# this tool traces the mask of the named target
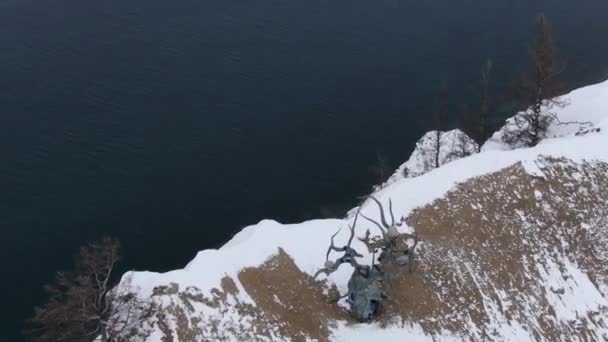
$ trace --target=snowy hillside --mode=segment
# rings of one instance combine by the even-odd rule
[[[403,230],[415,229],[419,235],[420,249],[414,274],[406,274],[391,288],[387,288],[388,297],[376,322],[367,324],[354,323],[342,305],[327,303],[332,292],[344,293],[352,270],[344,267],[323,281],[314,281],[311,276],[325,263],[325,253],[331,236],[348,221],[336,219],[311,221],[289,225],[267,220],[245,228],[219,250],[202,250],[185,268],[166,273],[129,272],[122,279],[137,288],[140,296],[153,299],[162,310],[149,321],[151,328],[147,341],[269,341],[282,340],[305,341],[368,341],[372,338],[393,341],[501,340],[505,341],[608,340],[608,82],[577,90],[566,96],[569,105],[557,111],[560,121],[586,122],[581,125],[554,125],[551,137],[534,148],[511,150],[501,148],[496,134],[481,153],[457,160],[445,159],[439,169],[424,169],[424,155],[415,155],[396,172],[402,176],[405,168],[415,170],[417,177],[394,176],[376,195],[385,204],[391,198],[396,215],[406,221]],[[368,202],[362,208],[362,213],[373,218],[378,218],[378,208]],[[357,224],[357,236],[362,236],[371,225]],[[367,249],[356,238],[352,244],[359,252]],[[337,243],[348,238],[344,228],[336,238]],[[453,138],[459,131],[451,131],[444,136]]]

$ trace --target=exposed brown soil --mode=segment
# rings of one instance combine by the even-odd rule
[[[278,327],[279,336],[288,336],[294,341],[305,341],[307,337],[323,341],[329,340],[329,325],[332,320],[346,319],[349,315],[336,305],[329,302],[328,297],[323,295],[321,287],[308,275],[299,270],[293,261],[284,251],[280,249],[279,253],[259,268],[247,268],[239,274],[239,279],[248,293],[254,300],[260,310],[269,316],[266,323]]]

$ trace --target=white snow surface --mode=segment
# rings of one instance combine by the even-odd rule
[[[390,197],[397,218],[406,217],[414,209],[443,196],[457,184],[473,177],[495,172],[519,162],[532,174],[543,177],[535,162],[540,155],[569,158],[574,161],[595,160],[608,161],[608,81],[601,83],[576,90],[565,96],[569,104],[565,108],[556,110],[561,121],[588,121],[601,131],[580,135],[574,135],[579,130],[566,130],[562,127],[552,129],[554,138],[545,140],[536,147],[506,151],[493,141],[488,142],[481,153],[446,163],[440,168],[431,170],[413,178],[395,177],[389,184],[374,195],[387,206]],[[155,286],[179,283],[181,288],[195,286],[206,294],[213,288],[220,286],[220,281],[225,275],[233,278],[239,288],[239,300],[254,304],[238,282],[237,274],[244,268],[260,265],[281,248],[290,255],[301,270],[312,275],[322,266],[325,260],[325,252],[331,236],[341,227],[346,225],[352,218],[315,220],[294,224],[282,224],[268,219],[243,229],[221,248],[201,251],[185,268],[165,273],[145,272],[131,272],[133,285],[139,287],[142,295],[149,295]],[[425,335],[421,328],[415,325],[382,328],[373,324],[361,325],[348,325],[339,323],[334,329],[332,339],[336,341],[367,341],[378,337],[385,341],[429,341],[434,339]],[[608,300],[594,289],[582,301],[577,297],[556,297],[555,301],[564,301],[562,305],[555,305],[560,309],[559,316],[569,320],[574,315],[584,315],[589,306],[597,306],[598,301],[608,305]],[[556,283],[556,287],[578,287],[577,291],[587,291],[591,283],[585,275],[579,271],[581,277],[567,281],[554,278],[554,269],[541,270],[546,282]],[[498,329],[504,331],[504,335],[520,341],[532,340],[532,336],[518,327],[506,324]],[[339,271],[330,276],[330,280],[336,283],[341,292],[345,294],[347,281],[352,271],[343,266]],[[368,202],[361,207],[363,214],[379,220],[377,208],[374,203]],[[413,155],[404,167],[420,170],[419,158]],[[336,240],[338,245],[347,238],[347,229],[342,229]],[[364,252],[364,246],[355,238],[353,247]],[[460,340],[453,336],[446,335],[441,340]],[[447,136],[452,137],[459,132],[449,131]],[[366,227],[356,233],[361,237]],[[576,264],[567,266],[576,270]]]

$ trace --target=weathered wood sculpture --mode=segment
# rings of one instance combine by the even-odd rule
[[[414,251],[418,241],[416,233],[411,234],[399,232],[398,227],[403,226],[403,220],[396,223],[392,208],[392,202],[389,198],[389,211],[391,219],[390,225],[386,220],[384,209],[380,201],[373,197],[369,197],[378,205],[380,213],[380,223],[362,214],[359,209],[356,214],[352,226],[348,225],[350,232],[347,244],[341,247],[335,246],[334,241],[340,230],[331,237],[330,245],[326,254],[326,261],[324,267],[315,274],[315,279],[322,273],[329,275],[337,270],[342,264],[348,264],[354,268],[353,272],[348,283],[348,292],[337,300],[346,298],[350,306],[352,316],[360,322],[367,322],[377,314],[381,302],[385,295],[380,288],[380,282],[384,281],[391,282],[397,279],[407,266],[411,273],[414,259]],[[371,235],[368,228],[364,238],[357,238],[364,243],[372,257],[371,265],[363,265],[358,263],[357,259],[364,256],[351,247],[359,217],[360,216],[375,225],[380,231],[380,235]],[[344,254],[334,261],[330,261],[329,257],[332,251]],[[379,255],[376,261],[376,253]]]

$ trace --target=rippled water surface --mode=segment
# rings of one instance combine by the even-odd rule
[[[449,82],[453,124],[464,103],[475,101],[473,83],[483,60],[493,58],[496,69],[496,88],[501,88],[525,61],[533,18],[541,10],[554,22],[567,68],[564,76],[571,88],[608,77],[607,1],[544,1],[234,0],[0,0],[0,231],[2,238],[2,341],[16,340],[21,321],[41,299],[41,286],[58,270],[69,266],[72,256],[83,242],[109,233],[124,241],[126,267],[161,271],[183,266],[200,249],[218,247],[240,228],[268,217],[288,223],[340,212],[351,205],[376,182],[369,170],[379,152],[388,158],[393,168],[406,158],[418,137],[429,128],[434,92],[443,78]]]

